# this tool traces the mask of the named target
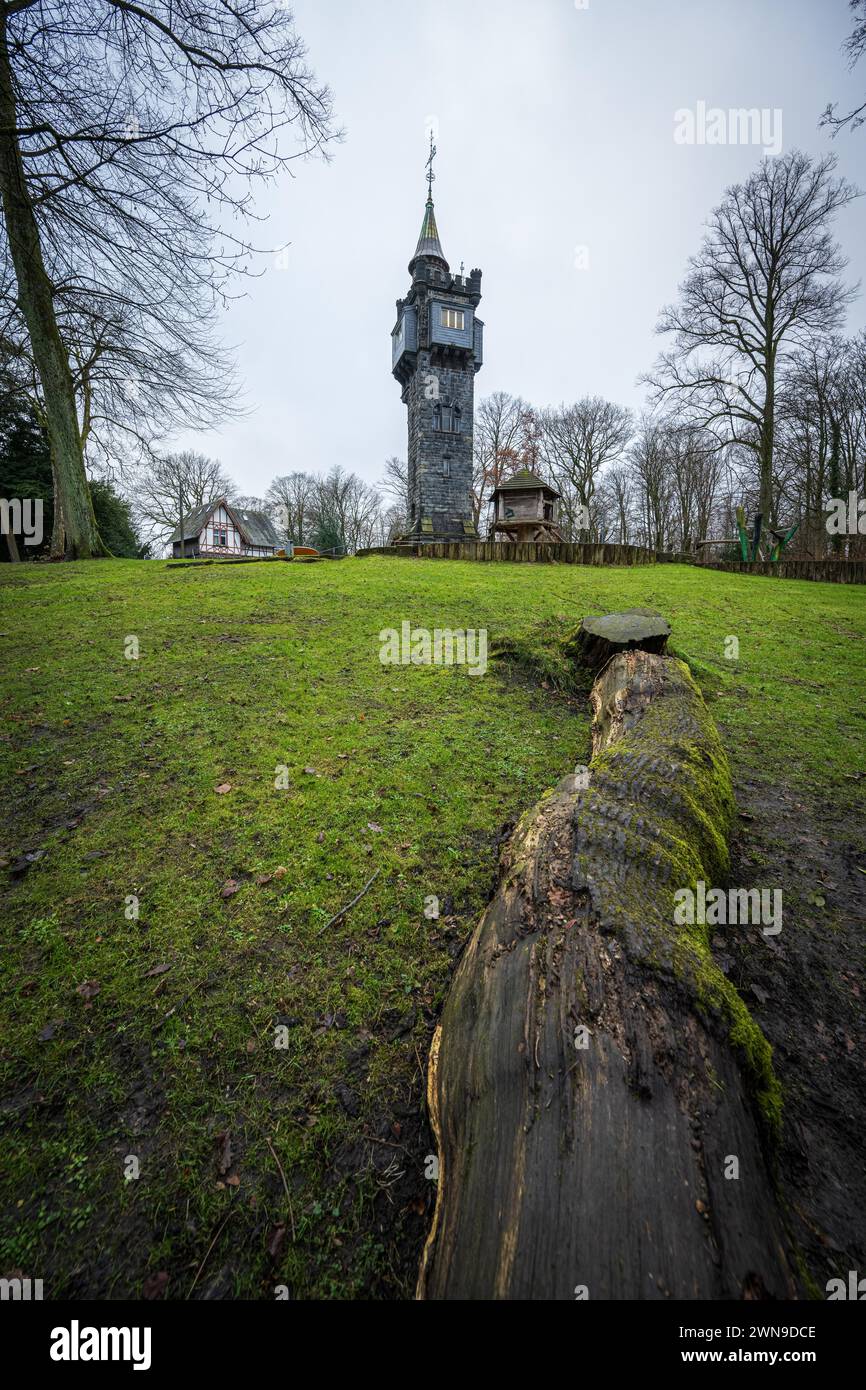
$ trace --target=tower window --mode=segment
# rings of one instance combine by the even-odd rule
[[[464,329],[464,311],[451,308],[441,308],[441,323],[443,328],[462,330]]]
[[[434,407],[432,415],[432,428],[437,431],[442,429],[442,416],[441,409],[438,405]]]
[[[446,458],[442,464],[442,476],[448,479],[451,475],[451,460]]]

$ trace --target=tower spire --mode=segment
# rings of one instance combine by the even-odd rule
[[[448,272],[450,269],[442,248],[436,222],[432,192],[432,185],[436,177],[433,167],[433,163],[437,153],[431,128],[429,154],[425,166],[427,170],[428,196],[421,231],[414,255],[409,265],[410,274],[414,274],[415,263],[422,258],[432,259]]]

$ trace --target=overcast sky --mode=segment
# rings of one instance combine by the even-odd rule
[[[249,416],[212,433],[182,436],[176,442],[220,458],[243,493],[262,495],[273,476],[298,469],[324,471],[336,462],[375,483],[387,456],[406,454],[406,413],[390,369],[390,334],[424,211],[427,122],[437,122],[436,210],[440,236],[452,269],[481,267],[486,362],[476,381],[476,399],[501,388],[542,406],[597,393],[639,409],[645,394],[636,381],[660,350],[654,327],[659,308],[674,297],[689,255],[698,250],[704,221],[728,184],[743,180],[762,157],[761,143],[685,144],[675,141],[675,112],[706,108],[767,110],[766,136],[784,149],[837,153],[840,171],[866,189],[866,127],[831,138],[817,123],[829,99],[850,110],[866,91],[866,61],[850,73],[841,47],[853,24],[846,0],[587,0],[397,0],[294,0],[295,20],[318,78],[331,86],[346,138],[329,164],[296,161],[294,176],[258,196],[257,210],[271,215],[260,245],[291,243],[279,264],[265,257],[265,272],[225,314],[224,339],[234,346]],[[836,224],[853,281],[866,280],[866,197],[847,208]],[[849,316],[851,332],[866,324],[866,298],[859,298]]]

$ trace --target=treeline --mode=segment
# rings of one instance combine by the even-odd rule
[[[675,302],[661,310],[657,327],[664,349],[642,380],[648,391],[644,409],[637,413],[599,396],[585,396],[568,405],[540,407],[501,390],[478,402],[474,424],[473,506],[478,532],[487,534],[489,500],[495,487],[522,467],[547,479],[561,494],[560,527],[566,539],[632,542],[667,551],[691,551],[705,542],[718,542],[714,554],[738,554],[736,511],[763,517],[765,550],[796,526],[788,555],[862,555],[866,541],[857,524],[832,528],[833,501],[866,495],[866,332],[844,336],[846,312],[856,292],[845,283],[846,260],[833,236],[833,220],[860,192],[836,173],[834,157],[812,158],[794,150],[776,159],[765,159],[745,182],[729,189],[708,220],[706,237],[689,264]],[[403,530],[409,511],[405,462],[391,457],[377,487],[337,467],[324,476],[299,471],[275,479],[264,498],[251,501],[266,509],[293,541],[349,551],[390,541]]]
[[[353,553],[359,549],[386,544],[405,522],[401,509],[388,499],[394,482],[386,475],[380,488],[366,482],[353,473],[336,466],[323,476],[300,470],[275,477],[263,496],[244,494],[219,462],[191,450],[167,455],[137,468],[129,494],[138,531],[157,552],[162,551],[178,528],[181,509],[186,517],[215,499],[223,496],[240,507],[263,512],[270,518],[281,540],[339,554]]]
[[[55,559],[129,553],[104,511],[123,492],[141,534],[134,547],[169,536],[181,511],[235,489],[216,461],[162,453],[179,430],[212,429],[241,410],[232,362],[217,340],[220,313],[237,275],[250,271],[254,251],[244,232],[257,186],[287,170],[297,154],[322,152],[335,137],[330,92],[315,81],[287,6],[249,4],[241,13],[214,0],[156,19],[147,8],[70,0],[63,5],[0,5],[0,82],[6,104],[0,139],[0,391],[13,415],[43,432],[51,475],[48,549]],[[658,328],[665,348],[645,377],[647,404],[638,415],[591,394],[559,407],[539,407],[499,391],[479,404],[475,424],[475,513],[482,534],[491,489],[518,465],[545,474],[561,492],[565,535],[637,541],[671,550],[733,537],[735,508],[761,513],[766,528],[799,527],[790,553],[862,553],[860,530],[828,531],[831,499],[864,496],[864,336],[846,333],[846,311],[854,296],[833,224],[860,192],[836,172],[836,160],[795,151],[763,160],[745,181],[726,190]],[[378,486],[338,467],[321,476],[301,471],[275,478],[260,504],[294,540],[347,551],[386,542],[404,528],[407,511],[405,464],[391,458]],[[3,460],[6,494],[21,476],[12,428]],[[860,108],[839,116],[830,107],[823,121],[830,129],[861,124]],[[852,62],[863,50],[860,24],[850,39]],[[176,471],[190,476],[178,495]]]
[[[734,541],[736,507],[762,516],[766,533],[798,527],[788,554],[863,554],[866,519],[842,533],[827,524],[837,513],[831,502],[866,495],[866,332],[844,337],[846,311],[856,292],[843,281],[847,263],[831,232],[834,219],[860,192],[836,173],[833,157],[813,159],[793,150],[778,159],[765,159],[744,183],[731,187],[710,217],[705,238],[689,265],[675,302],[662,310],[657,327],[666,347],[642,380],[648,389],[646,408],[637,419],[621,406],[593,396],[553,409],[539,409],[520,399],[498,392],[479,405],[475,439],[475,502],[479,525],[494,486],[518,467],[528,467],[554,484],[562,494],[562,528],[567,538],[631,541],[666,550],[689,550],[703,540]]]
[[[692,552],[703,541],[730,541],[739,557],[735,511],[741,504],[749,519],[761,509],[760,458],[756,445],[725,437],[712,423],[670,410],[647,410],[639,415],[596,396],[551,409],[537,409],[520,398],[499,391],[481,401],[476,415],[474,498],[476,524],[484,535],[489,500],[495,487],[522,467],[531,469],[561,492],[560,527],[566,540],[634,543],[665,551]],[[866,330],[848,341],[834,336],[793,353],[777,399],[770,516],[765,516],[766,525],[780,531],[800,524],[785,553],[813,557],[829,554],[856,556],[866,554],[866,510],[861,534],[842,534],[828,525],[835,513],[831,500],[866,496]],[[725,553],[722,544],[711,548],[718,557]]]

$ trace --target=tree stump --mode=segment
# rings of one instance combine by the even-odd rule
[[[674,889],[724,879],[733,802],[727,759],[699,692],[683,663],[636,650],[613,658],[593,687],[594,730],[589,782],[569,774],[522,820],[504,852],[498,889],[465,948],[431,1048],[427,1098],[440,1161],[436,1211],[419,1273],[418,1297],[434,1299],[711,1299],[797,1296],[767,1158],[780,1099],[768,1044],[711,955],[706,928],[674,925]]]
[[[638,649],[657,654],[664,652],[671,629],[669,624],[662,616],[647,609],[631,609],[612,614],[584,618],[571,638],[565,644],[565,651],[569,656],[596,671],[600,670],[611,657],[623,651]]]

